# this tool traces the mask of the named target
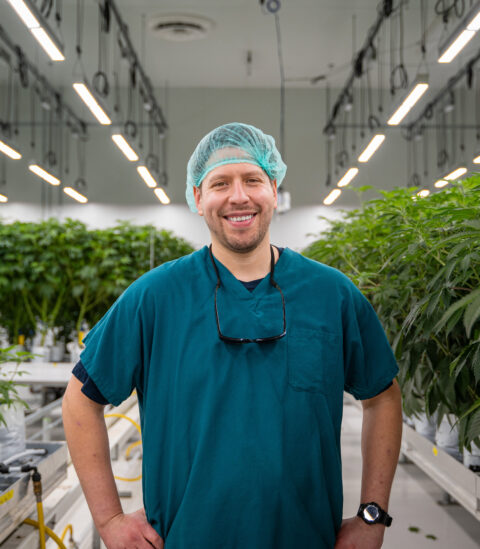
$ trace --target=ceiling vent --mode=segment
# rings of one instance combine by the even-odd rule
[[[190,41],[204,38],[214,26],[214,22],[204,17],[181,14],[171,14],[152,17],[149,24],[150,28],[154,35],[160,38],[171,41]]]

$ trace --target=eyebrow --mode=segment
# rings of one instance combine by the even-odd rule
[[[265,172],[261,169],[260,168],[257,170],[253,170],[242,174],[242,177],[262,176],[264,175],[266,176]],[[214,175],[210,180],[209,178],[209,182],[213,182],[218,180],[221,179],[227,179],[232,177],[228,174],[220,173]]]

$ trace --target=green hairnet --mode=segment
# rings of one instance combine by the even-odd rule
[[[279,188],[285,176],[287,167],[275,145],[275,140],[271,136],[264,133],[259,129],[253,126],[241,123],[229,123],[218,127],[202,138],[189,160],[187,167],[186,194],[187,203],[193,212],[198,212],[194,198],[193,187],[198,187],[209,172],[221,165],[236,163],[250,163],[258,166],[264,170],[271,180],[275,180]]]

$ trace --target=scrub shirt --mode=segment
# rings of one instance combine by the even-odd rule
[[[396,376],[398,368],[381,325],[371,305],[348,278],[334,269],[308,259],[286,247],[275,265],[275,279],[285,295],[287,336],[271,343],[231,344],[219,340],[215,318],[214,291],[217,280],[207,247],[150,271],[131,285],[87,336],[81,359],[86,371],[106,399],[116,406],[137,389],[143,438],[143,495],[148,520],[165,541],[165,549],[292,549],[332,549],[342,518],[342,490],[340,436],[344,389],[360,400],[374,397]],[[215,260],[222,280],[216,301],[222,334],[232,337],[267,337],[283,332],[282,302],[279,292],[271,286],[268,274],[251,293],[221,263]]]

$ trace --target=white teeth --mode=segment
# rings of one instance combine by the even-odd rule
[[[228,219],[235,222],[244,221],[251,219],[253,216],[253,214],[249,214],[251,215],[242,216],[230,217]]]

